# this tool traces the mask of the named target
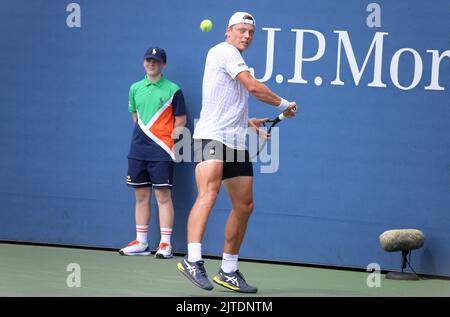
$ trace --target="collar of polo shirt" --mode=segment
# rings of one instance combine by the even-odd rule
[[[152,83],[154,82],[150,82],[147,75],[145,75],[146,85],[146,86],[153,85],[160,86],[160,85],[164,79],[164,77],[162,74],[160,80],[157,80],[159,81]]]

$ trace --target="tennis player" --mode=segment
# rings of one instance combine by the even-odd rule
[[[128,168],[127,185],[134,187],[136,202],[135,207],[136,229],[136,239],[118,252],[123,255],[150,255],[150,251],[148,243],[148,226],[150,218],[150,203],[152,188],[154,188],[159,214],[161,238],[158,250],[155,255],[158,258],[172,258],[171,238],[174,220],[174,209],[171,196],[171,192],[173,176],[173,162],[174,158],[173,147],[177,128],[184,126],[186,122],[185,105],[183,94],[179,86],[165,78],[162,73],[167,61],[166,52],[160,47],[151,47],[145,52],[144,59],[145,78],[135,83],[130,87],[128,108],[135,125],[128,157]]]
[[[226,40],[210,49],[207,55],[203,79],[202,106],[200,118],[194,131],[194,138],[197,143],[196,162],[201,161],[196,165],[195,173],[198,195],[189,215],[188,222],[188,255],[176,266],[196,286],[209,291],[214,288],[207,276],[202,257],[202,239],[210,213],[215,203],[222,182],[233,205],[225,227],[225,239],[222,263],[221,267],[213,279],[215,283],[235,291],[249,293],[257,293],[257,288],[248,284],[238,269],[238,255],[246,230],[248,221],[253,209],[253,168],[244,142],[248,126],[259,127],[262,119],[248,119],[248,99],[249,93],[261,101],[274,106],[287,117],[293,117],[296,103],[288,101],[278,96],[252,76],[241,54],[250,47],[255,33],[255,20],[251,14],[243,12],[236,12],[230,17],[226,32]]]

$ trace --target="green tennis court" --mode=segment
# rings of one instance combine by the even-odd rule
[[[140,257],[124,257],[113,251],[105,251],[86,249],[0,243],[0,296],[152,296],[177,297],[206,296],[245,296],[214,285],[215,289],[209,292],[197,288],[178,272],[176,264],[181,258],[180,256],[167,260],[156,259],[152,256]],[[382,275],[379,287],[368,288],[366,281],[369,273],[365,272],[286,265],[258,262],[240,261],[239,265],[247,280],[259,288],[259,292],[253,296],[263,297],[344,296],[450,296],[450,281],[443,279],[429,279],[418,281],[399,281],[387,280]],[[78,263],[80,270],[80,287],[69,287],[67,281],[74,272],[67,269],[70,263]],[[220,265],[220,259],[206,259],[206,268],[211,279]]]

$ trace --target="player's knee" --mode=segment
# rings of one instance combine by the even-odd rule
[[[246,201],[248,202],[243,202],[234,207],[234,209],[238,211],[241,215],[248,216],[250,216],[254,209],[254,202],[252,201]]]
[[[141,189],[136,189],[135,193],[136,203],[139,204],[144,204],[149,203],[151,193],[149,188],[139,188]]]
[[[213,205],[215,202],[218,196],[218,191],[213,189],[211,189],[209,190],[199,194],[199,198],[202,203],[208,205]]]
[[[155,190],[155,194],[156,198],[158,204],[163,204],[161,205],[167,204],[171,202],[171,194],[170,190]]]
[[[252,213],[254,209],[254,203],[252,200],[248,205],[249,214],[250,213]]]
[[[253,212],[254,208],[254,202],[252,201],[246,204],[246,211],[249,215],[250,214]]]

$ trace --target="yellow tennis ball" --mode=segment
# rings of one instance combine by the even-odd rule
[[[200,29],[204,32],[208,32],[212,29],[213,25],[212,21],[208,19],[206,19],[202,21],[200,25]]]

